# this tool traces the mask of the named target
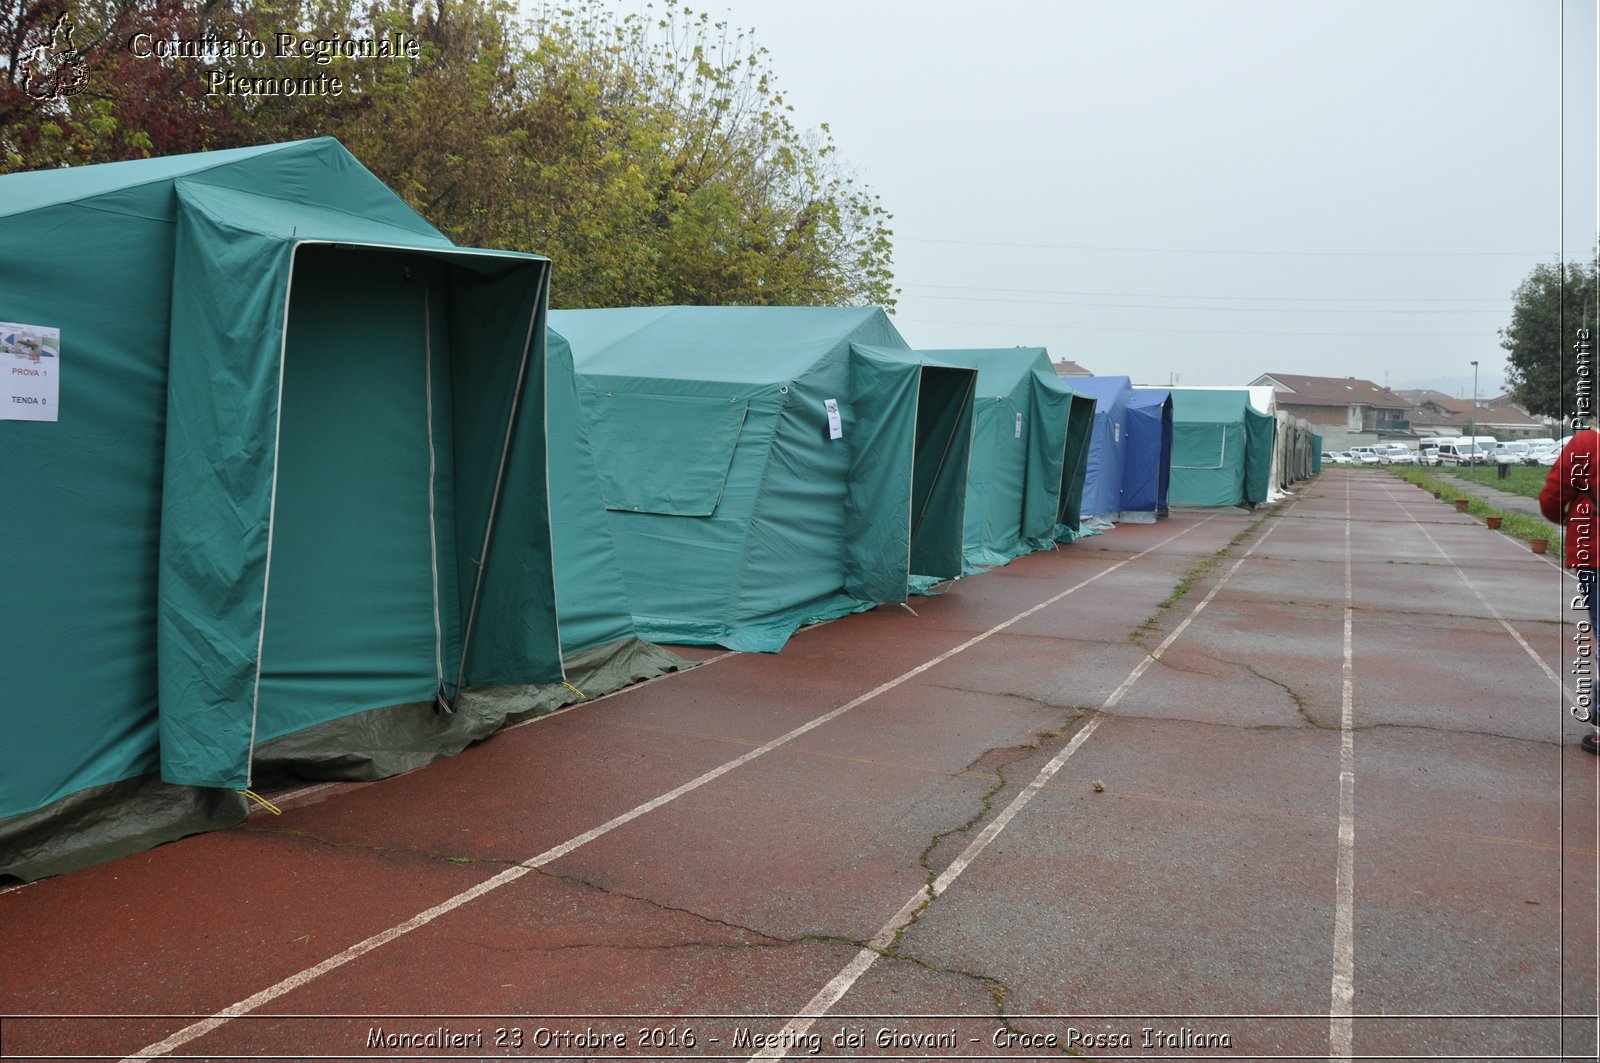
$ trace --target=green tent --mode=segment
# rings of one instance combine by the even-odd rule
[[[1173,408],[1172,478],[1169,497],[1172,506],[1221,506],[1254,505],[1267,501],[1271,485],[1275,418],[1252,408],[1248,390],[1176,388],[1171,390]]]
[[[1053,546],[1062,505],[1069,412],[1074,394],[1055,373],[1045,348],[1002,348],[894,352],[875,349],[875,353],[977,370],[972,452],[969,471],[964,528],[965,571],[970,574],[1003,564],[1023,554]]]
[[[740,307],[657,307],[551,312],[552,346],[569,343],[577,369],[578,390],[627,596],[640,635],[657,642],[721,645],[747,651],[776,651],[802,625],[907,598],[913,574],[947,579],[962,573],[961,534],[975,372],[889,357],[871,348],[906,348],[886,316],[876,308]]]
[[[35,869],[63,832],[62,804],[153,840],[192,829],[195,817],[238,815],[238,799],[172,795],[179,789],[249,787],[252,756],[263,744],[405,704],[440,722],[422,744],[458,748],[505,719],[432,715],[470,686],[561,682],[546,491],[544,321],[549,262],[535,256],[456,249],[331,139],[0,177],[0,315],[19,332],[54,341],[59,390],[0,411],[4,536],[15,545],[0,562],[8,635],[0,666],[0,857],[11,840]],[[158,767],[176,806],[162,827],[148,792]],[[16,343],[0,346],[0,358],[28,369]],[[331,741],[371,744],[358,727]]]

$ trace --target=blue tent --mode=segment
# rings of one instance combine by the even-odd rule
[[[1127,415],[1128,443],[1123,480],[1122,521],[1146,523],[1167,515],[1173,432],[1172,403],[1170,391],[1163,389],[1141,389],[1133,392],[1129,401]]]
[[[1081,516],[1085,524],[1098,520],[1102,527],[1118,520],[1123,509],[1124,469],[1127,457],[1128,425],[1128,408],[1134,394],[1128,377],[1124,376],[1072,377],[1068,383],[1075,392],[1096,399],[1096,405],[1084,482]]]

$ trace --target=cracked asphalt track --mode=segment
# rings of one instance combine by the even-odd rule
[[[377,784],[327,787],[275,816],[0,895],[0,1014],[155,1017],[5,1020],[0,1037],[5,1056],[127,1055],[277,985],[270,1000],[172,1050],[183,1057],[439,1054],[462,1058],[743,1058],[780,1030],[1092,720],[1097,728],[992,842],[862,972],[790,1055],[1057,1056],[1071,1036],[1084,1057],[1329,1056],[1340,766],[1343,615],[1352,615],[1354,1054],[1593,1059],[1594,1021],[1595,996],[1596,772],[1552,682],[1504,629],[1514,629],[1557,675],[1564,673],[1560,572],[1386,475],[1333,469],[1269,515],[1182,512],[1156,526],[1130,526],[960,583],[909,612],[887,607],[801,633],[781,656],[739,655],[507,733],[425,770]],[[870,692],[1121,561],[1123,566],[793,739],[465,902],[451,899]],[[486,1031],[483,1045],[390,1052],[366,1044],[374,1025],[393,1031]],[[630,1049],[537,1048],[528,1039],[537,1028],[627,1032]],[[437,905],[449,910],[333,968],[304,973]],[[696,1028],[696,1047],[638,1048],[640,1030]],[[1227,1034],[1229,1046],[1142,1047],[1146,1026],[1178,1040]],[[1189,616],[1195,618],[1111,707],[1109,695]],[[495,1029],[522,1031],[523,1048],[492,1045]],[[1348,525],[1353,597],[1342,583]]]

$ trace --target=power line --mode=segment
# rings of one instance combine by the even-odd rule
[[[1142,253],[1203,254],[1257,256],[1366,257],[1514,257],[1533,258],[1552,257],[1558,253],[1549,250],[1539,251],[1318,251],[1239,249],[1131,247],[999,241],[966,240],[942,238],[922,238],[898,236],[896,242],[1087,251]]]
[[[975,291],[1014,292],[1034,294],[1127,298],[1238,300],[1306,302],[1486,302],[1507,303],[1515,301],[1510,296],[1492,297],[1462,297],[1448,298],[1426,297],[1346,297],[1308,296],[1225,296],[1190,294],[1163,295],[1158,293],[1134,292],[1106,292],[961,285],[946,285],[915,282],[904,282],[909,287]]]
[[[1385,337],[1390,338],[1464,337],[1484,338],[1484,332],[1331,332],[1173,329],[1108,327],[1069,325],[1054,323],[1047,324],[1009,321],[999,322],[989,321],[903,318],[895,315],[894,319],[897,323],[918,324],[974,325],[980,326],[1081,331],[1101,331],[1178,334],[1277,336]]]
[[[1154,310],[1198,311],[1231,313],[1266,312],[1282,314],[1426,314],[1439,315],[1490,314],[1504,318],[1503,310],[1471,309],[1446,310],[1434,309],[1362,309],[1184,306],[1091,302],[1064,300],[1009,299],[973,296],[908,294],[905,298],[918,299],[1059,306],[1075,306]]]

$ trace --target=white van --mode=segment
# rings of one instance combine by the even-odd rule
[[[1464,437],[1442,440],[1438,446],[1437,455],[1438,463],[1445,466],[1460,465],[1483,464],[1488,463],[1490,451],[1470,441]]]
[[[1456,442],[1460,437],[1450,436],[1434,436],[1432,437],[1422,437],[1418,442],[1418,454],[1419,462],[1424,465],[1436,466],[1441,463],[1438,454],[1438,447],[1445,442]]]

